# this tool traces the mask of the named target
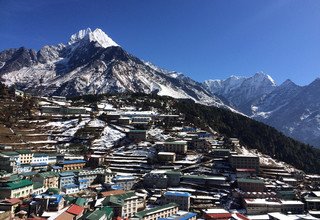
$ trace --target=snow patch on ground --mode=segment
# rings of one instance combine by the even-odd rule
[[[119,131],[114,129],[109,126],[106,126],[102,132],[102,134],[100,138],[99,139],[95,139],[92,144],[94,149],[107,149],[113,147],[114,143],[118,141],[122,138],[125,137],[125,134]]]

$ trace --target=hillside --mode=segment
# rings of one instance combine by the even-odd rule
[[[274,158],[292,165],[299,169],[312,173],[320,173],[320,161],[317,159],[320,158],[320,150],[308,145],[302,143],[286,136],[274,128],[239,114],[224,109],[198,104],[190,100],[177,100],[167,97],[153,96],[141,94],[134,94],[127,98],[127,103],[135,103],[135,105],[147,109],[153,107],[166,109],[170,108],[174,113],[181,113],[185,115],[185,122],[207,130],[212,129],[228,137],[238,137],[241,143],[251,149],[255,149]],[[157,102],[150,101],[151,97],[156,98]]]

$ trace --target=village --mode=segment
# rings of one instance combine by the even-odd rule
[[[122,98],[114,96],[89,104],[80,99],[71,101],[61,96],[38,97],[36,107],[32,111],[32,120],[20,119],[13,128],[1,127],[0,160],[0,219],[47,219],[72,220],[76,219],[91,220],[131,219],[144,220],[160,220],[228,219],[320,219],[320,175],[307,174],[289,165],[241,145],[237,137],[226,137],[211,129],[204,130],[186,122],[183,115],[168,106],[162,109],[152,108],[145,109],[138,107],[133,103],[129,104]],[[16,90],[16,96],[24,96]]]

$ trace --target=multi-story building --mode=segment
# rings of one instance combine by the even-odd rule
[[[61,172],[63,173],[59,173],[59,188],[61,189],[65,186],[67,185],[74,184],[76,183],[75,174],[72,172]]]
[[[244,205],[246,209],[248,215],[253,215],[266,214],[272,212],[280,212],[287,213],[300,214],[304,212],[304,205],[305,204],[300,201],[294,200],[287,200],[269,199],[244,199]]]
[[[186,192],[185,192],[168,191],[164,193],[164,204],[172,203],[176,203],[179,207],[179,210],[189,211],[190,207],[190,200],[191,194]]]
[[[59,188],[59,173],[51,171],[47,172],[42,172],[35,175],[36,176],[32,178],[33,182],[37,182],[42,183],[45,188]]]
[[[137,177],[133,176],[115,176],[112,180],[113,183],[120,186],[121,188],[122,189],[127,190],[131,190],[134,184],[138,182],[138,181]]]
[[[16,178],[15,179],[11,179],[0,183],[0,199],[9,198],[15,198],[26,197],[32,193],[33,189],[33,182],[29,180]]]
[[[1,169],[7,171],[5,172],[16,174],[18,171],[17,161],[12,157],[4,154],[0,154],[0,165]]]
[[[168,180],[168,186],[179,186],[180,182],[180,180],[182,175],[183,174],[179,171],[170,170],[166,172],[166,173]]]
[[[150,188],[158,188],[163,189],[167,188],[168,184],[168,178],[165,172],[161,172],[151,171],[151,172],[144,175],[143,178],[143,183],[145,187]]]
[[[255,169],[258,174],[260,168],[259,163],[259,157],[255,156],[247,155],[232,155],[229,157],[230,165],[235,169],[239,168],[248,169]]]
[[[179,210],[175,215],[170,216],[166,218],[160,218],[157,220],[196,220],[197,218],[197,214],[195,213],[190,212],[182,211]]]
[[[304,203],[300,201],[296,200],[281,200],[281,210],[284,214],[285,213],[302,214],[304,211]]]
[[[86,161],[84,160],[66,160],[59,162],[58,165],[61,166],[63,171],[72,170],[78,170],[83,169],[84,165],[85,167]]]
[[[114,195],[106,197],[106,198],[103,202],[102,201],[103,205],[107,205],[114,208],[114,217],[119,217],[132,219],[130,218],[134,216],[138,209],[138,205],[139,199],[134,192],[126,192],[126,193],[118,195]]]
[[[187,141],[174,141],[170,142],[164,142],[161,148],[162,151],[173,152],[181,154],[185,154],[187,151],[188,150]]]
[[[173,162],[171,163],[175,162],[176,156],[177,155],[173,152],[159,152],[158,155],[158,160],[161,162]]]
[[[37,195],[33,196],[34,205],[41,207],[42,210],[47,211],[57,211],[61,210],[64,206],[64,199],[62,195],[56,194],[39,194],[41,195]]]
[[[249,215],[253,215],[266,214],[270,212],[281,212],[281,203],[275,200],[257,199],[244,199],[244,204],[246,211],[247,214]]]
[[[160,218],[165,218],[174,215],[178,212],[178,205],[174,203],[170,203],[165,205],[164,205],[146,210],[138,212],[137,212],[133,218],[130,219],[134,220],[156,220]]]
[[[31,150],[16,150],[17,153],[19,153],[20,163],[23,164],[30,164],[32,162],[33,158],[33,152],[32,154]]]
[[[265,190],[265,186],[264,181],[259,179],[243,178],[239,178],[237,179],[238,187],[239,189],[246,192],[263,192]]]
[[[32,164],[48,164],[49,158],[50,157],[46,154],[38,153],[34,153],[33,156],[31,163]]]

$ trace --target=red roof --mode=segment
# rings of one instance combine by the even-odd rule
[[[250,220],[250,219],[243,215],[239,213],[236,213],[232,215],[236,215],[237,219],[246,220]]]
[[[12,198],[8,199],[3,200],[7,202],[8,202],[13,205],[21,202],[21,200],[17,198]]]
[[[237,168],[236,171],[239,172],[256,172],[256,169],[248,168]]]
[[[79,216],[77,215],[82,215],[84,211],[84,208],[80,206],[73,204],[68,208],[67,212],[71,214],[75,215]]]
[[[209,220],[227,220],[231,218],[232,216],[232,214],[230,213],[208,213],[204,215],[204,219]]]

